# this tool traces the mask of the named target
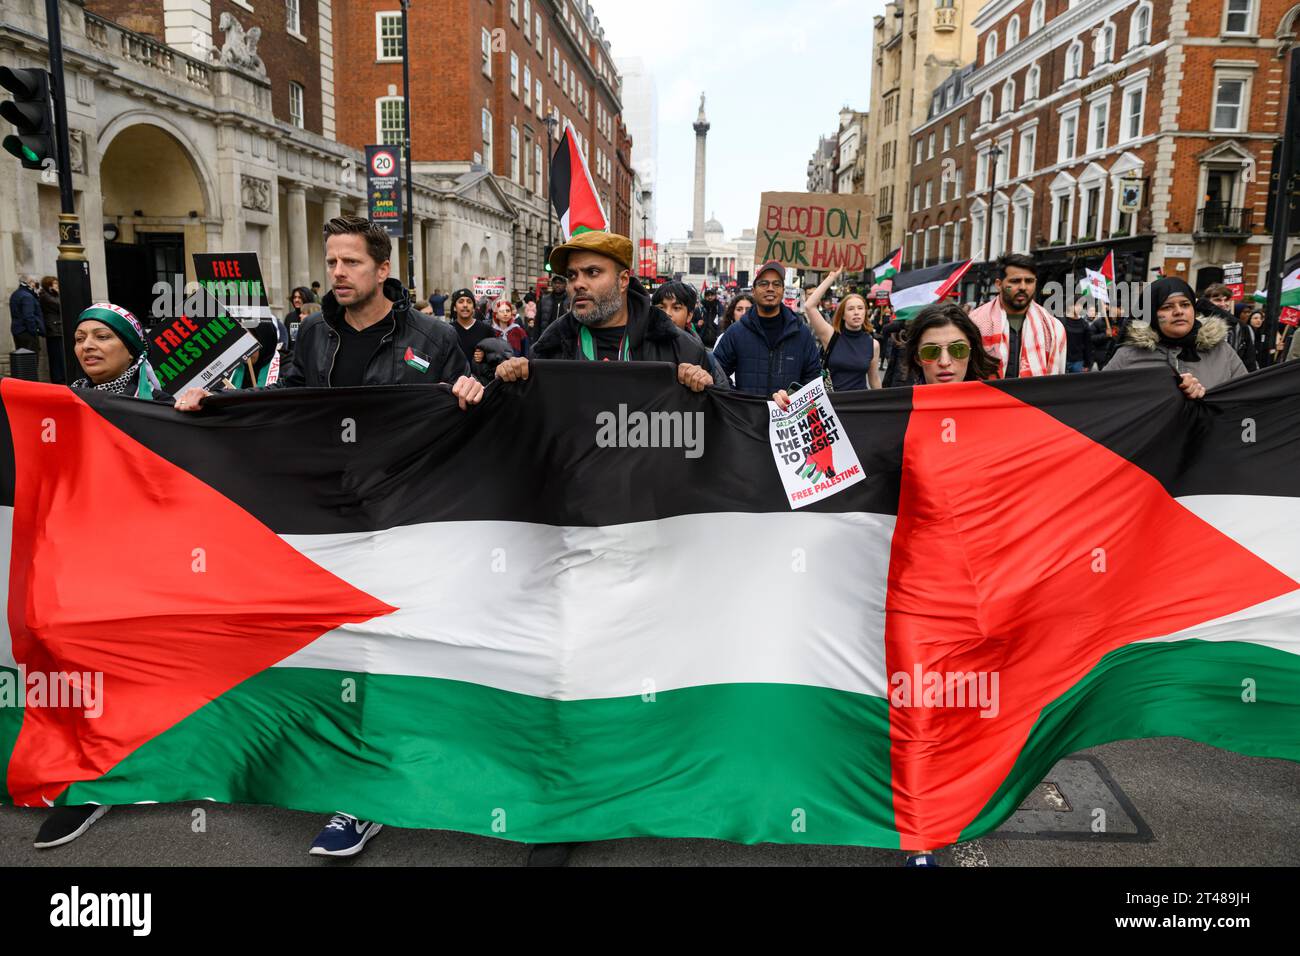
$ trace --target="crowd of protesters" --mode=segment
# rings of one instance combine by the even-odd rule
[[[447,384],[462,410],[479,402],[490,382],[527,380],[531,360],[671,362],[681,385],[699,393],[710,386],[763,396],[785,406],[791,392],[820,378],[835,392],[1149,367],[1168,367],[1189,399],[1236,377],[1300,355],[1293,327],[1268,337],[1261,308],[1237,302],[1226,285],[1209,286],[1200,297],[1180,278],[1161,278],[1145,286],[1140,316],[1078,298],[1060,317],[1039,304],[1038,269],[1032,257],[1006,254],[997,263],[993,297],[980,305],[947,300],[927,306],[908,318],[896,317],[881,292],[834,294],[839,271],[808,291],[798,311],[786,301],[787,271],[778,261],[760,265],[750,289],[699,291],[679,278],[649,292],[632,273],[633,245],[626,237],[600,232],[584,232],[551,250],[553,276],[541,294],[478,297],[467,287],[417,300],[390,274],[391,241],[383,228],[356,217],[339,217],[323,226],[330,291],[322,294],[318,283],[292,290],[284,318],[255,328],[256,350],[220,382],[218,389],[330,388],[428,383]],[[9,300],[15,345],[34,351],[47,338],[52,371],[65,334],[73,335],[78,363],[71,386],[168,404],[183,412],[198,411],[210,391],[193,387],[173,396],[161,388],[148,360],[147,335],[132,312],[110,303],[94,304],[68,323],[60,315],[57,280],[24,276]],[[315,854],[346,857],[360,852],[383,826],[339,812],[330,819],[310,849]],[[110,808],[92,805],[54,808],[39,830],[38,848],[73,841]],[[546,844],[533,848],[539,862],[564,863],[570,845]],[[933,865],[929,852],[911,857],[908,865]]]

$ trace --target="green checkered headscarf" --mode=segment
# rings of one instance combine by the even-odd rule
[[[136,317],[129,311],[111,303],[92,304],[79,315],[74,328],[87,321],[98,321],[110,328],[125,345],[133,359],[131,366],[120,376],[110,382],[93,386],[87,376],[73,383],[73,387],[92,388],[117,394],[131,394],[135,397],[149,399],[161,388],[147,359],[147,346],[144,331]]]

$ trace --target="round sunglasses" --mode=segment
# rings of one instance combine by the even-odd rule
[[[962,360],[969,357],[971,350],[969,342],[965,341],[953,341],[944,346],[933,343],[922,345],[918,348],[918,356],[922,362],[931,363],[938,361],[945,347],[950,357],[956,360]]]

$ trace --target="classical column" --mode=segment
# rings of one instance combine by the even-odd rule
[[[310,276],[308,246],[306,200],[306,193],[303,185],[295,183],[287,186],[287,219],[286,223],[289,266],[289,284],[291,289],[310,286]]]
[[[413,272],[417,296],[427,299],[430,293],[424,278],[424,220],[417,216],[412,215],[412,242],[414,262],[413,267]]]
[[[335,193],[326,193],[323,199],[323,219],[327,222],[331,219],[341,216],[341,197]]]
[[[702,93],[697,119],[693,126],[696,136],[693,236],[696,243],[702,243],[705,238],[705,214],[706,140],[710,125],[705,115],[705,99]]]
[[[422,241],[423,255],[423,265],[422,270],[419,274],[419,279],[422,283],[421,292],[426,299],[432,294],[434,288],[438,286],[436,248],[433,230],[434,224],[432,220],[424,220],[422,224],[420,233]]]

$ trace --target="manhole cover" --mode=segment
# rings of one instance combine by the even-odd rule
[[[1024,800],[1017,810],[1023,811],[1032,810],[1043,810],[1059,812],[1070,812],[1072,808],[1057,784],[1051,781],[1044,781]]]
[[[1106,842],[1145,842],[1151,838],[1151,833],[1131,802],[1111,777],[1099,759],[1089,756],[1074,756],[1061,759],[1025,799],[1014,814],[987,838],[1030,839],[1073,839]]]

